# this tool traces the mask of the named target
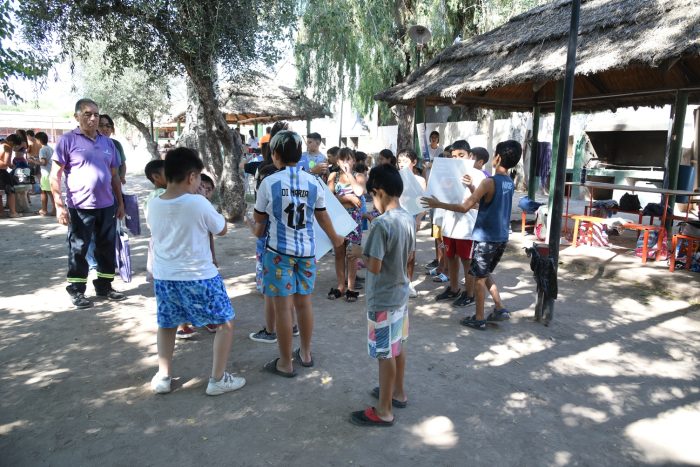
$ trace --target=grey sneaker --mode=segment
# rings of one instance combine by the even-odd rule
[[[250,339],[257,342],[267,343],[271,343],[273,344],[277,342],[276,332],[269,333],[264,327],[263,329],[255,333],[250,333],[249,336]]]
[[[461,293],[459,297],[452,303],[452,306],[457,307],[464,307],[469,305],[474,304],[475,300],[474,297],[468,296],[466,291]]]
[[[457,298],[460,294],[459,288],[456,292],[452,292],[452,291],[449,285],[448,285],[442,293],[438,294],[435,298],[436,301],[438,301]]]
[[[243,387],[246,383],[246,378],[234,376],[230,373],[224,372],[223,377],[218,381],[211,377],[209,378],[209,382],[205,394],[214,396],[237,390]]]
[[[71,295],[71,300],[74,306],[80,309],[92,307],[93,306],[93,302],[86,298],[84,294],[79,292]]]
[[[151,381],[151,389],[157,394],[165,394],[171,392],[171,384],[172,378],[169,376],[163,376],[159,373],[156,373]]]
[[[510,312],[504,308],[500,310],[494,310],[487,316],[486,320],[490,322],[505,321],[510,319]]]

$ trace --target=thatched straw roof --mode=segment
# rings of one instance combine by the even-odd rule
[[[673,102],[675,90],[688,89],[691,103],[700,102],[700,0],[583,0],[581,8],[574,96],[574,108],[580,111],[638,105],[660,105]],[[417,97],[425,97],[427,105],[476,105],[513,110],[530,110],[535,102],[540,102],[544,110],[552,110],[554,101],[556,81],[564,78],[571,8],[571,0],[560,0],[536,8],[512,18],[509,22],[489,32],[450,46],[410,76],[405,82],[377,94],[375,98],[392,104],[412,104]]]
[[[277,84],[270,78],[256,72],[249,72],[246,76],[246,81],[241,81],[234,83],[225,83],[220,87],[221,99],[221,111],[225,114],[227,122],[241,124],[266,123],[282,120],[302,120],[327,117],[331,115],[326,108],[308,98],[295,89]],[[177,120],[183,121],[185,117],[185,112],[181,112],[176,116]]]

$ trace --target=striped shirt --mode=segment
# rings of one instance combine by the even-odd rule
[[[323,186],[317,178],[305,172],[298,166],[286,168],[268,176],[263,180],[258,190],[255,211],[269,216],[269,233],[267,247],[276,252],[295,257],[311,257],[315,256],[314,217],[315,210],[326,210]]]

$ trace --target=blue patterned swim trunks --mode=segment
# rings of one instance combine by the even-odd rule
[[[217,275],[213,278],[204,280],[182,281],[158,280],[154,281],[155,294],[157,302],[157,318],[158,326],[162,328],[174,328],[183,323],[190,323],[196,326],[203,326],[207,324],[223,324],[234,318],[235,314],[221,276]]]

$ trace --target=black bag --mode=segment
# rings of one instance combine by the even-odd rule
[[[627,211],[637,211],[641,209],[641,206],[638,195],[632,195],[628,193],[624,193],[620,199],[619,206],[620,210]]]

